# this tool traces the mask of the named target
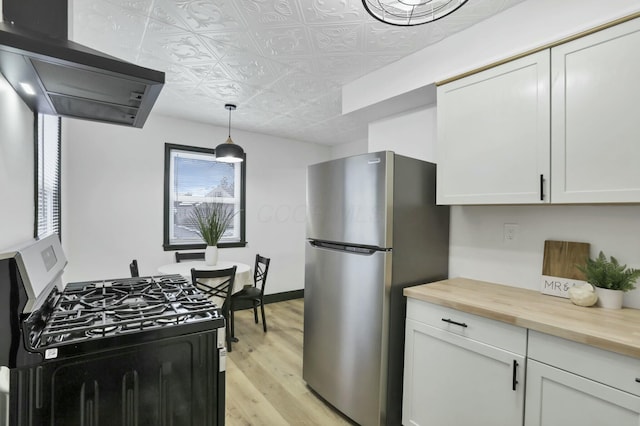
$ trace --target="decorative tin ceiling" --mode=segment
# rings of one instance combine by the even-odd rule
[[[236,103],[239,107],[232,115],[232,128],[306,141],[333,145],[367,138],[367,123],[341,114],[341,88],[343,84],[399,59],[517,4],[524,0],[472,0],[453,14],[439,21],[416,27],[395,27],[378,22],[367,14],[359,0],[71,0],[73,40],[122,59],[165,72],[167,82],[155,107],[155,112],[226,127],[228,118],[224,103]]]

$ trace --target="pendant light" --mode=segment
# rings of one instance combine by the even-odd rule
[[[235,144],[231,138],[230,134],[231,120],[231,111],[236,109],[236,104],[225,104],[225,108],[229,111],[229,125],[228,129],[229,131],[228,138],[225,142],[218,145],[215,149],[215,153],[216,161],[231,163],[242,162],[244,159],[244,151],[241,146]]]
[[[465,4],[468,0],[362,0],[363,5],[369,14],[379,21],[389,24],[399,26],[413,26],[428,23],[442,18],[452,13]]]

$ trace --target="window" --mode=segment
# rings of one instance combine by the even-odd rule
[[[232,206],[236,214],[233,222],[227,229],[217,247],[242,247],[246,246],[245,237],[245,174],[246,160],[239,163],[228,163],[216,162],[213,149],[202,148],[169,144],[165,144],[164,227],[164,249],[169,250],[205,248],[205,244],[190,222],[190,215],[194,206],[203,203],[219,203]]]
[[[59,117],[49,115],[37,114],[37,136],[35,142],[35,199],[36,211],[34,233],[35,238],[41,238],[54,233],[61,237],[60,178],[61,156],[60,144],[61,140],[60,135],[61,121]]]

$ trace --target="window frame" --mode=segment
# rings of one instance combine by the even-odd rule
[[[43,164],[41,164],[40,153],[45,151],[44,144],[51,140],[45,137],[44,133],[42,136],[42,152],[41,149],[41,134],[44,130],[44,117],[49,115],[35,112],[34,115],[34,228],[33,235],[36,239],[45,237],[52,233],[56,233],[61,241],[62,239],[62,205],[61,200],[62,148],[61,144],[62,134],[62,126],[61,117],[57,116],[49,116],[57,120],[57,135],[55,135],[57,147],[57,159],[56,157],[57,168],[55,175],[56,182],[54,191],[52,208],[54,212],[54,221],[51,232],[39,235],[41,207],[42,207],[40,194],[41,190],[41,184],[44,180],[44,170],[41,177],[41,171],[45,166],[46,157],[42,158]],[[53,231],[57,229],[57,232]]]
[[[171,183],[170,179],[171,175],[171,154],[172,150],[176,150],[215,155],[215,149],[169,143],[165,143],[164,162],[164,189],[163,212],[164,219],[163,230],[163,247],[165,251],[200,249],[206,248],[206,243],[202,243],[172,244],[170,240],[170,210],[171,206],[170,199]],[[229,248],[246,247],[246,163],[247,161],[245,152],[243,160],[240,164],[240,177],[241,181],[240,190],[240,241],[218,243],[217,248]]]

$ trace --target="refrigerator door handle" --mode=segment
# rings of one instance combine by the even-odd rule
[[[356,254],[365,255],[372,255],[379,251],[391,251],[391,249],[385,249],[365,247],[353,246],[337,243],[323,241],[319,241],[311,240],[309,242],[312,247],[336,251],[345,252]]]

